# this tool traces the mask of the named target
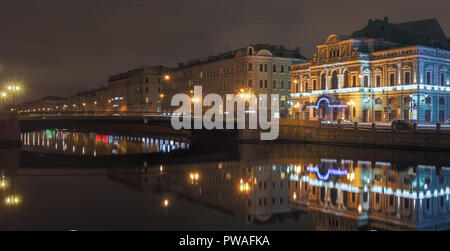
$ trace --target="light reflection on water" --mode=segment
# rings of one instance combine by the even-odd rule
[[[46,130],[23,133],[21,135],[24,150],[32,151],[58,153],[81,155],[89,155],[93,156],[102,155],[118,155],[157,152],[170,152],[176,149],[189,149],[189,144],[185,142],[181,139],[149,137],[123,136],[106,135],[94,133],[87,133],[55,129],[57,130]]]
[[[330,158],[331,156],[310,154],[310,151],[294,152],[295,146],[285,146],[285,150],[277,153],[277,146],[271,145],[271,150],[264,149],[257,154],[258,145],[241,147],[241,160],[210,163],[201,163],[148,167],[144,167],[142,171],[130,173],[115,169],[109,170],[108,177],[134,186],[143,191],[157,191],[169,194],[175,194],[174,198],[180,197],[233,214],[250,224],[259,223],[269,224],[295,216],[298,212],[308,214],[312,219],[316,230],[446,230],[450,230],[450,163],[447,159],[437,165],[432,165],[423,159],[402,160],[391,162],[384,157],[377,157],[380,161],[365,159],[357,160],[349,158]],[[176,207],[176,198],[169,204]],[[402,152],[399,156],[415,155]],[[361,154],[360,158],[369,155]]]
[[[149,165],[145,158],[141,167],[108,168],[103,166],[96,170],[67,170],[63,167],[51,169],[19,167],[20,150],[0,150],[0,169],[5,186],[0,194],[1,207],[22,209],[13,217],[7,217],[0,223],[0,227],[32,226],[41,229],[49,225],[69,228],[79,226],[89,229],[106,227],[136,229],[166,229],[177,230],[202,228],[212,230],[234,229],[275,230],[450,230],[450,155],[437,153],[347,148],[336,148],[328,146],[300,145],[238,145],[239,158],[220,161],[175,164]],[[8,197],[13,203],[15,197],[19,198],[16,204],[7,202]]]

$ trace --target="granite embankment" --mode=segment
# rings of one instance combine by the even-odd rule
[[[0,147],[9,147],[20,146],[21,143],[20,138],[20,127],[19,122],[16,115],[11,113],[0,113]]]
[[[421,150],[429,150],[450,151],[450,131],[430,130],[429,131],[421,130],[400,131],[388,129],[362,128],[357,126],[345,127],[335,126],[337,127],[323,127],[316,121],[309,121],[280,119],[279,134],[278,142],[294,142],[351,146],[364,146],[402,149]],[[242,130],[239,135],[241,140],[248,141],[258,140],[260,136],[260,131],[256,130]]]

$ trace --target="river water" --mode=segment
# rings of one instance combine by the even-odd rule
[[[1,188],[0,229],[5,230],[448,230],[450,225],[450,158],[447,153],[405,151],[380,149],[349,148],[329,146],[293,144],[238,144],[233,149],[237,154],[206,161],[202,158],[190,158],[183,161],[154,164],[151,158],[142,157],[142,163],[111,167],[107,165],[89,166],[78,166],[70,165],[53,156],[92,157],[146,153],[169,153],[178,150],[188,151],[191,146],[186,141],[160,137],[135,137],[104,135],[63,130],[47,130],[22,134],[23,149],[0,149]],[[30,162],[29,156],[37,159],[41,156],[56,160],[53,166]]]

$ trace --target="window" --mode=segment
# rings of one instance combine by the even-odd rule
[[[325,90],[326,88],[326,76],[324,73],[321,78],[321,90]]]
[[[252,88],[252,80],[248,80],[248,87],[251,88]]]
[[[264,88],[268,88],[268,82],[266,79],[264,82]]]
[[[317,82],[315,79],[313,82],[313,90],[317,90]]]
[[[353,75],[352,80],[353,87],[356,87],[357,85],[357,79],[355,75],[354,77]]]
[[[376,100],[375,98],[375,104],[382,104],[382,99],[381,98],[377,98]]]
[[[263,72],[263,66],[264,65],[260,64],[260,72]]]
[[[364,87],[369,87],[369,77],[368,76],[364,76]]]
[[[405,76],[403,77],[405,77],[404,82],[405,85],[409,85],[410,83],[410,72],[405,72]]]
[[[148,93],[149,92],[149,88],[147,87],[146,86],[145,92]]]
[[[273,66],[273,72],[277,72],[277,66],[275,63]]]
[[[377,122],[381,122],[382,120],[382,111],[375,111],[375,121]]]
[[[439,104],[441,105],[445,105],[445,98],[444,97],[440,97],[439,100]]]
[[[349,74],[347,70],[344,75],[344,84],[343,88],[348,88],[349,86]]]
[[[390,86],[394,86],[395,84],[395,75],[396,74],[392,73],[390,75]]]
[[[395,196],[391,195],[389,197],[389,206],[393,206],[394,204],[394,197]]]
[[[427,122],[431,122],[431,110],[426,110],[425,113],[425,121]]]
[[[307,82],[305,82],[305,90],[303,91],[308,92],[309,92],[309,83]]]
[[[254,64],[250,63],[248,65],[248,70],[249,72],[253,71],[253,65]]]
[[[378,75],[376,77],[376,87],[381,87],[381,77],[382,76]]]
[[[147,78],[145,78],[145,83],[149,83],[149,79]]]
[[[260,80],[260,87],[262,90],[263,86],[263,80]]]
[[[285,65],[281,65],[280,68],[281,66],[280,72],[283,73],[285,72]]]
[[[283,81],[281,81],[281,87],[279,88],[284,89],[285,87],[285,82]]]
[[[446,81],[445,77],[445,73],[441,73],[440,80],[440,84],[441,86],[445,86],[445,79]]]
[[[268,72],[268,66],[266,63],[264,66],[264,72]]]
[[[426,84],[431,84],[431,72],[427,72],[426,77]]]
[[[272,88],[275,89],[277,88],[277,81],[275,80],[273,80],[273,84]]]
[[[431,104],[432,102],[432,98],[429,96],[428,95],[425,99],[425,103],[427,104]]]
[[[332,89],[338,89],[338,80],[337,71],[334,71],[332,75],[331,88]]]

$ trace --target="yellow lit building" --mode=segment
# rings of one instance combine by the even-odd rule
[[[211,93],[215,93],[221,95],[225,105],[226,100],[225,95],[230,94],[249,93],[254,94],[258,97],[259,94],[280,94],[280,117],[287,117],[288,103],[290,99],[290,79],[288,68],[291,64],[305,61],[298,48],[295,50],[290,50],[282,46],[276,46],[265,44],[255,44],[247,47],[223,53],[216,56],[211,56],[205,60],[195,60],[187,62],[187,64],[182,63],[176,68],[170,71],[170,80],[165,82],[163,88],[163,92],[165,96],[163,100],[163,112],[168,113],[174,112],[170,104],[173,95],[181,93],[193,95],[194,86],[202,86],[203,93],[203,97]]]

